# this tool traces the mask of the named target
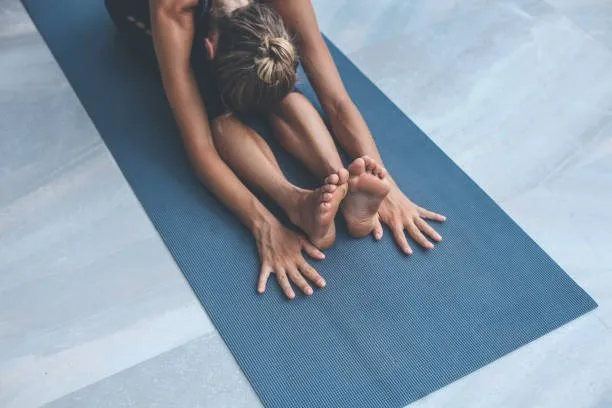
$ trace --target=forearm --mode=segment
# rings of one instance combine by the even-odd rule
[[[245,226],[255,233],[262,223],[269,222],[275,219],[271,214],[242,182],[220,157],[214,145],[208,120],[203,103],[196,95],[191,95],[192,106],[201,106],[201,110],[193,111],[184,105],[186,101],[178,101],[177,99],[184,99],[197,89],[192,75],[189,75],[190,80],[184,91],[180,93],[180,86],[170,86],[169,98],[176,118],[183,137],[184,144],[192,163],[194,170],[204,185],[241,220]]]
[[[215,148],[204,102],[199,92],[195,78],[190,65],[190,55],[194,29],[190,7],[195,5],[194,0],[152,0],[152,18],[153,38],[162,76],[163,85],[186,148],[196,173],[205,186],[224,204],[254,233],[262,223],[277,221],[272,215],[242,183],[220,157]]]
[[[190,152],[191,160],[195,171],[201,181],[226,207],[232,211],[249,230],[255,235],[264,224],[277,222],[277,220],[259,200],[242,182],[219,156],[215,150],[204,152]]]
[[[366,155],[374,159],[380,163],[383,163],[382,159],[372,135],[366,123],[358,109],[351,100],[347,96],[343,101],[334,103],[330,106],[324,107],[334,134],[339,143],[348,155],[353,159]]]

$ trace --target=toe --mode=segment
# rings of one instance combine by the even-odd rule
[[[349,172],[347,169],[343,168],[338,171],[339,181],[338,183],[339,185],[344,184],[348,181],[349,177]]]
[[[332,193],[336,191],[337,187],[337,185],[333,184],[325,184],[321,189],[323,192],[328,193]]]
[[[338,184],[339,180],[339,178],[338,174],[334,173],[332,174],[331,174],[325,179],[325,183],[327,184],[331,184],[335,185]]]
[[[372,162],[368,164],[366,161],[366,171],[370,172],[375,175],[377,175],[378,171],[380,166],[375,162],[372,161]]]
[[[359,176],[365,172],[365,162],[363,158],[358,158],[353,161],[349,167],[349,172],[351,176]]]
[[[333,194],[329,193],[324,193],[322,196],[322,201],[325,202],[330,202],[332,200],[333,196]]]

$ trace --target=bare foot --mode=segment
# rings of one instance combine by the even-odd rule
[[[347,196],[343,203],[343,213],[346,220],[349,233],[355,237],[363,237],[371,233],[375,225],[379,208],[383,200],[388,194],[390,190],[389,182],[386,180],[387,174],[386,170],[372,159],[366,156],[353,160],[353,162],[349,167],[350,176],[348,181],[349,191]]]
[[[341,170],[328,176],[325,180],[325,184],[314,190],[304,190],[299,193],[296,202],[295,211],[290,217],[291,221],[305,232],[312,243],[320,249],[324,249],[330,247],[336,239],[336,232],[334,220],[341,202],[347,194],[348,188],[347,182],[349,176],[346,168]]]

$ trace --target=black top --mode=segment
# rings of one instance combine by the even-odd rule
[[[210,17],[212,6],[213,0],[199,0],[198,5],[194,12],[196,30],[199,34],[204,36],[208,34],[209,27],[210,23]]]

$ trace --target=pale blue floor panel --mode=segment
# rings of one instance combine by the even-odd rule
[[[213,328],[125,181],[82,107],[18,1],[0,0],[0,188],[0,407],[35,407],[116,373],[207,333],[212,333]]]
[[[316,1],[323,29],[398,105],[476,181],[487,190],[554,259],[599,301],[600,308],[570,331],[559,330],[497,362],[415,403],[419,407],[563,406],[570,407],[607,407],[612,386],[610,331],[612,327],[612,252],[608,250],[612,215],[606,208],[612,205],[612,55],[604,43],[595,39],[557,9],[542,1],[489,1],[386,2],[386,9],[368,9],[359,2],[349,21],[337,21],[344,12],[346,3],[328,6],[334,13],[325,14],[326,4]]]
[[[220,337],[213,333],[198,338],[181,346],[78,391],[52,403],[48,404],[48,408],[68,408],[84,406],[100,408],[153,408],[220,407],[247,408],[260,405],[257,397],[237,366],[227,364],[226,347]]]
[[[604,44],[612,50],[612,3],[608,0],[545,0],[573,21],[582,29],[596,40]]]

